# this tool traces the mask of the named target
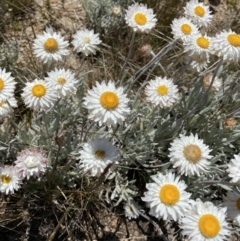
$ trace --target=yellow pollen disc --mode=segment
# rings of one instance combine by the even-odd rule
[[[194,164],[198,162],[201,158],[201,150],[198,146],[193,144],[188,144],[190,145],[185,146],[183,152],[185,158],[190,162],[194,163]]]
[[[90,38],[88,37],[84,37],[83,39],[84,43],[90,43]]]
[[[3,101],[0,102],[0,107],[4,105],[6,103]]]
[[[107,91],[103,93],[102,94],[100,97],[100,104],[106,109],[113,109],[117,106],[119,102],[119,98],[118,97],[115,93],[110,91]]]
[[[10,183],[11,179],[12,178],[8,175],[2,175],[1,177],[2,183],[6,184]]]
[[[56,52],[58,49],[58,42],[53,38],[49,38],[45,41],[44,46],[45,51],[52,53],[52,52]]]
[[[59,77],[57,80],[58,84],[63,85],[66,83],[66,79],[62,77]]]
[[[205,12],[204,8],[200,6],[198,6],[194,8],[194,12],[197,16],[202,17],[204,16]]]
[[[4,82],[0,77],[0,89],[1,91],[4,87]]]
[[[236,205],[239,210],[240,210],[240,198],[238,198],[237,202],[236,200]]]
[[[44,85],[41,84],[37,84],[32,87],[32,92],[33,96],[37,97],[41,97],[45,95],[46,91],[46,89]]]
[[[168,92],[168,87],[164,85],[160,85],[159,87],[158,85],[157,91],[159,95],[163,96],[167,94]]]
[[[213,215],[211,214],[206,214],[202,216],[201,216],[200,220],[199,218],[198,226],[201,233],[204,237],[209,238],[214,238],[219,232],[221,227],[220,226],[219,220]]]
[[[95,157],[98,159],[102,159],[101,160],[105,157],[105,151],[99,150],[98,149],[95,153]]]
[[[147,18],[145,14],[141,13],[136,13],[138,14],[135,14],[134,18],[135,22],[139,25],[145,25],[147,22]]]
[[[228,42],[233,46],[236,47],[240,47],[240,36],[236,34],[229,34],[227,38]]]
[[[209,47],[209,43],[208,39],[207,39],[204,37],[198,37],[196,41],[198,46],[202,48],[207,49]]]
[[[166,184],[162,186],[159,192],[159,197],[162,202],[167,205],[174,205],[180,198],[180,193],[178,189],[175,185],[171,184]]]
[[[181,26],[181,30],[184,34],[188,35],[189,34],[192,32],[192,29],[190,25],[186,24],[182,24]]]

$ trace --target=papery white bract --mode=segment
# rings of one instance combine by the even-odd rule
[[[145,187],[149,190],[144,193],[144,197],[141,197],[143,201],[147,202],[150,208],[150,214],[158,218],[163,218],[164,220],[168,220],[172,219],[175,221],[180,221],[185,212],[189,206],[189,199],[191,194],[186,192],[185,190],[187,187],[184,181],[180,181],[180,176],[175,177],[175,174],[170,172],[165,175],[159,174],[151,176],[153,183],[147,183]]]
[[[208,170],[210,164],[209,159],[213,156],[209,155],[209,154],[211,150],[210,150],[208,146],[203,143],[203,140],[199,139],[197,134],[195,136],[192,134],[189,136],[180,135],[180,138],[176,138],[171,144],[171,146],[169,149],[170,153],[169,156],[174,168],[178,168],[178,172],[182,175],[190,176],[195,175],[199,175],[207,170]]]
[[[12,77],[10,72],[6,72],[6,70],[1,68],[0,69],[0,100],[4,101],[8,99],[9,98],[13,97],[15,87],[16,83],[14,80],[14,78]]]
[[[43,80],[36,79],[32,82],[27,82],[24,88],[23,89],[22,97],[24,101],[25,105],[34,110],[47,110],[54,106],[56,99],[57,101],[57,94],[54,86],[50,83]]]
[[[17,154],[17,158],[15,162],[16,169],[19,174],[21,178],[25,178],[29,179],[31,176],[36,177],[38,177],[45,172],[48,164],[48,160],[44,151],[40,149],[36,148],[30,148],[24,150]]]
[[[185,16],[193,21],[198,27],[207,26],[211,21],[213,16],[212,16],[210,11],[209,6],[206,6],[202,3],[197,0],[190,0],[186,5],[184,8],[184,12]]]
[[[94,31],[92,30],[85,29],[83,30],[78,30],[73,36],[72,44],[73,44],[75,50],[82,53],[86,56],[88,56],[90,54],[95,54],[97,49],[99,49],[98,46],[101,42],[101,40],[99,38],[99,34],[94,34]]]
[[[124,205],[125,215],[127,218],[131,220],[131,219],[135,219],[138,218],[140,211],[141,208],[134,200],[130,199],[132,200],[128,200],[128,202]]]
[[[55,88],[58,95],[58,97],[66,97],[70,96],[76,92],[77,88],[78,81],[70,70],[60,69],[54,68],[56,69],[48,73],[48,77],[45,78],[45,81],[51,83]]]
[[[176,85],[175,86],[172,80],[165,77],[164,78],[158,77],[157,77],[153,80],[149,81],[149,84],[146,86],[145,91],[147,97],[146,98],[149,102],[153,103],[155,106],[159,106],[161,108],[166,108],[172,106],[179,98],[178,89]]]
[[[6,100],[2,101],[0,101],[0,117],[3,117],[8,115],[12,113],[13,111],[13,109],[11,108],[17,107],[17,102],[15,98],[14,97],[10,97]]]
[[[89,109],[90,113],[88,117],[101,125],[105,123],[109,126],[115,125],[118,123],[122,123],[125,119],[128,114],[129,114],[130,110],[128,107],[129,100],[124,92],[124,89],[121,87],[116,88],[114,82],[110,81],[106,84],[104,80],[102,83],[96,82],[96,86],[89,90],[88,91],[87,95],[84,99],[84,106]]]
[[[53,60],[57,61],[61,61],[63,56],[65,56],[69,54],[69,50],[66,50],[69,44],[67,40],[66,42],[60,33],[55,33],[51,27],[47,28],[45,32],[44,31],[42,35],[37,35],[35,41],[34,39],[33,47],[33,51],[35,55],[39,58],[45,63]]]
[[[126,11],[125,19],[129,27],[130,26],[135,31],[148,32],[153,28],[155,27],[157,20],[155,14],[154,14],[152,9],[147,8],[146,5],[136,3],[132,5],[128,7],[128,8]]]
[[[19,189],[21,184],[22,184],[22,181],[17,172],[15,167],[13,166],[9,166],[5,165],[5,166],[0,167],[0,192],[4,193],[5,194],[13,193]]]
[[[183,229],[182,234],[187,235],[190,241],[217,241],[230,240],[226,238],[230,233],[226,220],[225,221],[226,215],[226,208],[220,208],[216,207],[213,203],[209,202],[204,203],[199,199],[194,203],[192,204],[192,208],[186,212],[182,219],[180,227]]]
[[[105,138],[96,138],[91,141],[83,144],[83,148],[80,152],[80,167],[83,168],[84,172],[90,173],[91,176],[100,176],[105,170],[110,164],[111,166],[109,170],[111,170],[115,166],[112,164],[117,164],[119,155],[117,148],[107,139]]]
[[[240,156],[238,155],[234,155],[234,158],[231,159],[229,164],[228,165],[228,170],[227,170],[229,173],[229,177],[233,178],[232,179],[231,182],[240,184]]]

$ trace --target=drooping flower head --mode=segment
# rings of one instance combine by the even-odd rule
[[[213,203],[209,202],[204,203],[199,199],[194,203],[192,203],[191,209],[187,211],[182,219],[181,224],[181,228],[183,229],[182,234],[187,235],[190,241],[219,241],[228,240],[226,236],[230,234],[226,220],[225,221],[226,215],[226,208],[220,208],[216,207]]]
[[[48,73],[48,77],[45,78],[45,81],[48,82],[54,86],[56,91],[58,95],[58,97],[66,97],[70,96],[75,93],[77,89],[77,85],[78,81],[70,70],[60,69],[54,68],[56,69]]]
[[[8,99],[9,98],[13,97],[15,87],[16,83],[14,80],[14,78],[12,77],[10,72],[6,72],[6,70],[1,68],[0,69],[0,100],[4,101]]]
[[[99,49],[98,46],[101,42],[101,41],[99,38],[99,34],[94,34],[94,31],[92,30],[85,29],[83,30],[78,30],[73,36],[72,44],[73,44],[75,50],[82,53],[86,56],[88,56],[90,54],[96,54],[96,51]]]
[[[142,197],[142,200],[148,203],[150,207],[150,214],[158,218],[162,218],[165,220],[173,219],[175,221],[179,221],[184,214],[184,213],[189,206],[189,199],[191,194],[187,193],[185,190],[187,186],[184,182],[179,180],[180,178],[179,176],[175,177],[175,174],[170,172],[164,176],[160,173],[151,177],[154,182],[152,183],[147,183],[145,187],[149,190],[144,193],[144,197]]]
[[[85,144],[84,143],[83,148],[80,152],[80,167],[83,168],[84,172],[90,173],[91,176],[100,176],[104,171],[107,166],[111,164],[117,164],[119,155],[117,148],[107,139],[105,138],[96,138]],[[109,170],[110,170],[115,166],[111,166]]]
[[[172,106],[179,98],[178,89],[176,85],[175,86],[172,80],[165,77],[164,78],[158,77],[154,78],[156,79],[150,81],[148,85],[146,87],[145,92],[147,97],[146,98],[147,100],[156,106],[158,106],[161,108],[166,108]]]
[[[6,100],[2,101],[0,101],[0,117],[3,117],[8,115],[12,113],[13,112],[13,108],[16,107],[17,107],[17,102],[15,98],[14,97],[10,97]]]
[[[128,25],[135,31],[148,32],[153,28],[155,27],[157,20],[155,17],[155,14],[154,14],[152,9],[148,9],[145,5],[137,3],[135,3],[128,7],[128,8],[126,11],[125,19]]]
[[[231,177],[232,178],[231,182],[235,183],[240,184],[240,156],[238,155],[234,155],[234,158],[231,159],[229,164],[228,165],[228,170],[227,170],[229,173],[229,177]]]
[[[128,104],[129,100],[124,93],[124,89],[121,87],[116,88],[114,82],[110,81],[106,84],[104,80],[102,83],[96,82],[96,86],[89,90],[87,95],[84,99],[84,103],[83,103],[86,108],[90,110],[89,118],[97,122],[101,125],[105,123],[110,126],[115,125],[124,121],[126,116],[130,111],[127,104]]]
[[[0,192],[4,193],[5,194],[13,193],[19,189],[22,182],[21,183],[21,179],[18,174],[15,167],[14,166],[10,166],[4,165],[6,166],[0,167]]]
[[[232,219],[234,223],[235,223],[240,226],[240,194],[236,192],[230,191],[228,191],[227,196],[224,196],[223,199],[223,204],[226,208],[227,206],[227,213],[228,217]]]
[[[216,36],[212,38],[212,49],[213,53],[223,58],[224,61],[228,61],[237,62],[240,60],[240,35],[231,30],[224,30],[220,33],[215,35]]]
[[[50,83],[43,80],[36,79],[32,82],[27,82],[25,87],[23,89],[22,97],[24,101],[25,105],[34,110],[47,110],[51,108],[54,104],[57,99],[57,94],[54,86]]]
[[[199,31],[196,25],[193,24],[189,19],[185,17],[180,17],[182,18],[174,19],[171,25],[172,31],[172,33],[174,37],[174,39],[180,39],[184,42],[188,40],[190,36],[199,34]]]
[[[134,219],[138,218],[141,208],[134,200],[130,199],[124,206],[125,214],[126,217],[131,220],[132,219]]]
[[[211,21],[213,16],[212,16],[210,11],[209,6],[206,6],[202,3],[197,0],[190,0],[186,5],[184,8],[184,13],[187,18],[191,19],[193,23],[195,23],[198,27],[207,26]]]
[[[63,56],[67,56],[69,52],[70,51],[66,49],[69,45],[68,41],[64,41],[64,38],[60,35],[62,34],[54,32],[51,27],[46,29],[47,30],[43,32],[43,35],[37,35],[35,41],[34,39],[33,48],[34,54],[39,58],[45,63],[53,60],[57,61],[61,61]]]
[[[209,168],[210,163],[208,160],[213,156],[209,155],[209,154],[211,150],[210,150],[208,146],[203,143],[203,140],[199,139],[197,134],[195,136],[192,134],[189,136],[180,135],[180,138],[176,138],[171,144],[171,146],[169,149],[170,153],[169,156],[174,168],[178,168],[179,173],[182,175],[190,176],[194,175],[198,175],[198,176]]]
[[[212,84],[210,92],[211,90],[211,92],[218,91],[222,88],[222,83],[223,85],[222,79],[217,77],[216,75],[215,77]],[[214,74],[208,74],[208,75],[204,77],[203,81],[203,85],[205,89],[208,89],[212,81],[213,75]]]
[[[36,148],[29,148],[31,149],[26,149],[17,154],[17,158],[15,162],[16,169],[19,174],[21,178],[25,178],[29,179],[31,176],[36,177],[38,177],[46,171],[48,160],[44,151],[40,149]]]

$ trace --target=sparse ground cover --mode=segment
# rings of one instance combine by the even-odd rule
[[[0,7],[2,17],[0,21],[0,114],[1,121],[0,138],[1,165],[0,170],[0,240],[46,240],[51,241],[80,240],[196,240],[203,241],[239,240],[240,222],[239,159],[239,94],[240,26],[239,17],[240,5],[238,1],[212,0],[200,2],[196,1],[163,1],[147,0],[139,1],[123,0],[34,0],[2,0]]]

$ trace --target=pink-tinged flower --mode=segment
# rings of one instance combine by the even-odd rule
[[[16,168],[20,176],[20,177],[29,179],[32,176],[37,177],[46,171],[48,160],[44,151],[37,148],[29,148],[31,149],[26,149],[17,154],[17,159],[15,162]]]

